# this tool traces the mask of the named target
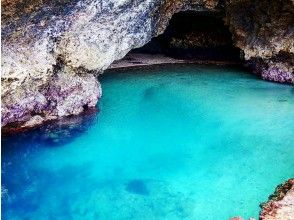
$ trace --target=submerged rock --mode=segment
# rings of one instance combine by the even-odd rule
[[[264,79],[281,82],[294,83],[293,68],[293,4],[292,0],[278,1],[252,1],[184,0],[141,0],[137,1],[125,0],[118,1],[114,0],[60,0],[56,1],[50,0],[40,1],[2,0],[2,9],[2,126],[11,123],[29,121],[34,115],[40,115],[45,121],[50,118],[80,113],[84,108],[95,106],[102,93],[96,76],[108,67],[113,61],[123,58],[131,49],[140,47],[165,30],[172,15],[178,11],[192,10],[196,13],[205,11],[209,12],[218,11],[222,14],[232,34],[235,45],[242,50],[249,66]]]
[[[126,186],[126,190],[131,193],[135,194],[144,195],[148,195],[149,193],[149,191],[144,181],[142,180],[132,180],[128,182]]]
[[[243,220],[243,218],[239,217],[232,217],[234,218],[230,218],[230,220]]]
[[[34,116],[27,122],[23,126],[15,127],[10,126],[6,126],[2,128],[2,132],[4,137],[3,140],[2,145],[12,147],[16,146],[23,142],[23,140],[29,137],[29,142],[31,141],[35,143],[43,143],[42,146],[51,148],[52,147],[58,147],[63,146],[70,143],[88,131],[96,120],[98,116],[97,109],[93,108],[89,108],[79,115],[77,116],[71,116],[63,117],[58,120],[53,120],[57,118],[48,118],[46,123],[43,123],[44,119],[38,115]],[[39,126],[33,129],[28,128],[34,127],[41,124],[42,122],[42,126]]]
[[[230,220],[245,220],[241,217],[232,217],[234,218],[230,218]],[[251,217],[247,220],[255,220],[255,218],[251,218]]]

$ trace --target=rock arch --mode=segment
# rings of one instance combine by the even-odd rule
[[[143,46],[153,37],[163,33],[170,19],[174,13],[187,10],[202,11],[220,11],[233,36],[234,44],[243,50],[248,64],[255,73],[259,74],[262,78],[279,82],[294,83],[293,66],[293,4],[291,0],[269,2],[264,0],[260,1],[248,0],[237,1],[211,0],[76,0],[69,1],[65,0],[35,0],[31,1],[17,0],[2,0],[2,126],[10,123],[25,122],[37,115],[46,120],[62,116],[80,113],[85,106],[93,107],[102,94],[100,84],[94,76],[104,71],[114,60],[122,59],[131,49]]]

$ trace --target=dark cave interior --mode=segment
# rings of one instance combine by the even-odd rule
[[[240,50],[233,46],[232,37],[230,32],[227,26],[225,26],[221,15],[213,13],[194,11],[185,11],[174,14],[170,22],[164,33],[154,38],[148,43],[142,47],[133,50],[130,52],[153,54],[163,54],[170,57],[181,59],[212,60],[219,60],[240,61]]]

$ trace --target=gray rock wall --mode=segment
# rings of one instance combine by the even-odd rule
[[[291,20],[293,16],[293,3],[288,0],[280,2],[281,7],[277,4],[271,3],[264,14],[264,1],[243,1],[190,0],[43,0],[2,0],[2,7],[2,110],[2,126],[14,122],[27,122],[34,116],[39,115],[45,120],[62,116],[80,113],[86,107],[93,107],[102,95],[101,88],[95,76],[101,73],[115,60],[122,59],[131,49],[143,46],[153,37],[163,32],[173,14],[181,10],[210,11],[218,10],[222,11],[233,35],[235,44],[244,51],[246,58],[254,71],[265,79],[283,82],[294,83],[293,66],[290,62],[293,57],[293,30]],[[266,35],[268,29],[278,31]],[[257,15],[261,15],[264,20],[260,21]]]

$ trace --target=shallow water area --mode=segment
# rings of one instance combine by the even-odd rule
[[[294,87],[263,81],[241,69],[230,66],[178,65],[154,67],[143,69],[107,71],[99,79],[102,85],[103,96],[99,103],[99,112],[94,112],[48,124],[36,129],[2,138],[2,219],[100,219],[107,220],[111,219],[162,220],[192,219],[203,220],[228,219],[233,216],[258,217],[259,204],[265,201],[277,185],[294,176],[293,120],[294,116]]]

